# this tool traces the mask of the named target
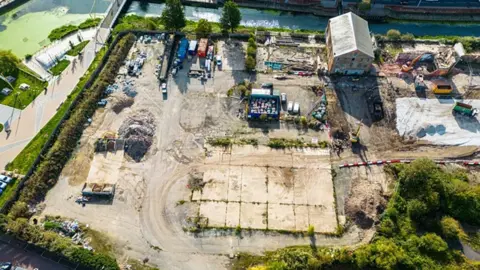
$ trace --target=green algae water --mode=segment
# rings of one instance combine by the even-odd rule
[[[12,50],[18,56],[23,58],[27,54],[32,54],[39,50],[50,43],[47,37],[51,30],[66,24],[72,24],[77,25],[89,18],[102,16],[109,6],[110,1],[100,0],[31,0],[25,4],[1,16],[0,17],[0,49]]]

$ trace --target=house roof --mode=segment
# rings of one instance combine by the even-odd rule
[[[369,56],[374,57],[373,48],[368,25],[368,22],[352,12],[351,12],[335,17],[329,20],[333,51],[334,56],[342,55],[353,51],[358,50]]]

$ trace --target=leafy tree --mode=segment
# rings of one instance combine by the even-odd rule
[[[401,36],[401,35],[400,31],[399,31],[395,29],[391,29],[387,31],[387,37],[390,39],[394,40],[398,40]]]
[[[408,206],[407,207],[409,216],[414,220],[419,219],[423,219],[428,212],[428,209],[425,203],[419,200],[415,199],[408,202]]]
[[[369,2],[362,2],[358,4],[358,9],[361,11],[367,11],[371,9],[371,3]]]
[[[248,47],[247,50],[247,55],[249,56],[256,57],[257,50],[256,49],[252,47]]]
[[[460,226],[459,222],[453,218],[449,217],[443,217],[440,223],[441,223],[441,227],[443,235],[447,238],[452,239],[457,239],[460,237],[464,236],[465,234]]]
[[[356,250],[354,254],[355,254],[355,260],[357,264],[360,268],[366,268],[370,266],[374,267],[375,266],[382,269],[393,269],[404,259],[405,255],[405,251],[400,247],[391,239],[382,238],[375,242]]]
[[[420,238],[419,248],[424,251],[434,253],[440,253],[445,252],[448,248],[448,246],[446,242],[439,236],[434,233],[427,233]]]
[[[20,62],[20,60],[10,51],[12,50],[5,51],[7,50],[0,50],[0,74],[7,75],[9,75],[14,73],[18,70],[17,66]]]
[[[176,31],[186,26],[186,22],[183,5],[182,4],[180,0],[167,0],[165,6],[165,7],[161,15],[161,22],[166,26],[164,27],[168,30],[174,30]]]
[[[250,71],[254,70],[256,66],[256,61],[252,56],[248,56],[245,62],[246,69]]]
[[[197,24],[196,30],[195,30],[198,37],[206,37],[210,34],[212,33],[212,24],[208,21],[205,19],[200,19]]]
[[[239,9],[237,4],[230,0],[227,0],[224,5],[220,22],[223,30],[226,32],[229,30],[233,33],[235,29],[239,26],[242,17]]]

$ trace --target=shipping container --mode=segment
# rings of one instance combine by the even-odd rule
[[[188,39],[184,38],[183,37],[180,41],[178,48],[177,55],[177,57],[182,63],[185,58],[186,54],[189,44],[189,43]]]
[[[203,38],[201,39],[200,40],[198,50],[198,56],[201,57],[206,57],[207,53],[208,39],[204,38]]]
[[[450,94],[453,90],[453,89],[450,83],[443,81],[438,80],[433,82],[433,93],[435,94],[439,94],[443,95],[446,94]]]

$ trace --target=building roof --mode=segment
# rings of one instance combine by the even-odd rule
[[[333,55],[337,56],[357,50],[358,50],[369,56],[374,57],[373,48],[368,25],[368,22],[355,14],[351,12],[335,17],[329,20],[330,28],[330,33],[332,41]]]

